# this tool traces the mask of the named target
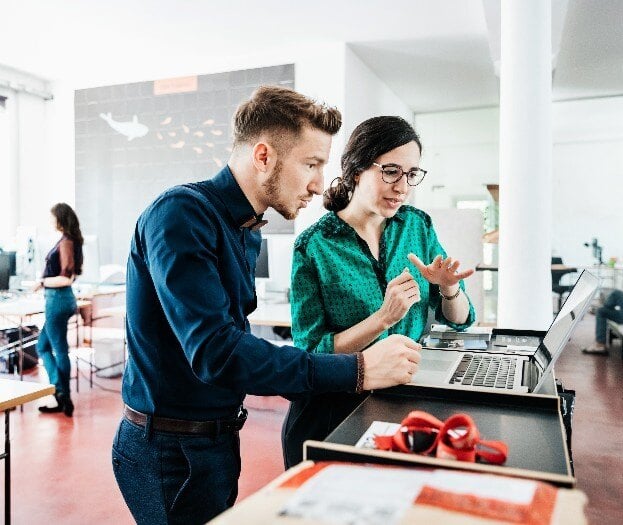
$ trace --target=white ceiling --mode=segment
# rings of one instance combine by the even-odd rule
[[[315,0],[307,4],[291,0],[265,0],[261,3],[248,0],[105,0],[0,0],[0,64],[35,74],[50,80],[69,80],[80,83],[123,76],[136,80],[138,75],[165,69],[172,75],[197,73],[194,64],[223,58],[265,53],[288,46],[345,42],[400,97],[417,112],[496,105],[498,98],[498,80],[495,76],[491,51],[495,34],[485,12],[494,0],[470,0]],[[554,80],[554,99],[623,94],[623,2],[616,0],[568,0]]]

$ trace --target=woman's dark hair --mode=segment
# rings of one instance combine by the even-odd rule
[[[349,203],[356,184],[355,177],[369,168],[378,157],[394,149],[413,141],[416,142],[421,152],[422,148],[420,138],[412,126],[403,118],[395,116],[381,116],[371,118],[358,125],[351,134],[341,159],[342,176],[337,178],[324,193],[324,205],[327,210],[336,212],[345,208]]]
[[[82,272],[82,264],[83,260],[82,251],[84,240],[81,232],[78,218],[72,207],[65,203],[57,203],[50,210],[51,214],[55,217],[58,229],[68,238],[74,242],[75,266],[75,273],[79,276]]]
[[[56,220],[58,229],[66,236],[72,240],[82,245],[84,241],[81,232],[78,218],[72,207],[65,203],[57,203],[52,207],[50,211]]]

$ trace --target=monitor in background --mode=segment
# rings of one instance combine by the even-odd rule
[[[16,251],[5,251],[0,248],[0,258],[8,260],[9,271],[9,275],[12,276],[16,275]]]
[[[10,260],[4,251],[3,253],[0,253],[0,290],[9,290],[9,282],[11,274]]]
[[[268,239],[262,239],[259,253],[256,264],[255,278],[270,279],[269,264],[268,243]]]

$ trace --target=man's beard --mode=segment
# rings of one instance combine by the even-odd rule
[[[284,201],[285,200],[281,190],[281,184],[283,164],[281,160],[277,160],[273,171],[271,175],[262,185],[264,187],[266,196],[270,206],[287,220],[294,220],[298,214],[298,209],[291,210]]]

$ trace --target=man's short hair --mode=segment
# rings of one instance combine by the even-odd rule
[[[249,100],[239,106],[234,116],[234,146],[244,143],[251,143],[256,140],[264,133],[270,134],[275,142],[273,146],[279,149],[292,138],[297,138],[305,125],[325,132],[331,135],[335,135],[341,127],[341,113],[336,109],[317,102],[291,89],[277,86],[261,86],[254,91]]]

